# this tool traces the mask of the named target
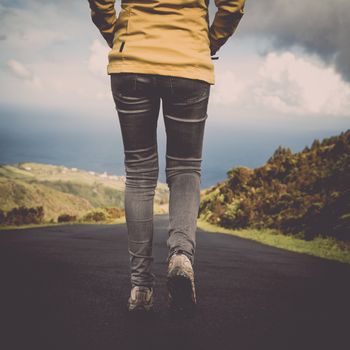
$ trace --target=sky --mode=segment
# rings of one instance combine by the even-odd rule
[[[246,153],[248,158],[254,153],[259,154],[259,140],[270,145],[266,152],[248,164],[255,165],[266,160],[267,154],[284,141],[286,146],[293,146],[295,151],[312,142],[312,138],[336,134],[350,127],[350,48],[347,37],[350,30],[350,0],[247,0],[244,15],[235,33],[217,53],[219,60],[214,61],[216,82],[211,88],[207,125],[207,154],[214,157],[225,152],[225,145],[220,135],[226,135],[227,140],[241,140],[230,152]],[[74,128],[102,133],[113,130],[120,146],[120,136],[106,68],[109,48],[91,21],[88,1],[14,0],[0,0],[0,126],[9,138],[22,130],[22,135],[34,125],[42,134],[57,127],[63,133],[72,134]],[[210,0],[209,19],[213,20],[216,9],[215,2]],[[235,165],[234,158],[226,157],[229,163]],[[116,10],[120,12],[120,2],[116,2]]]

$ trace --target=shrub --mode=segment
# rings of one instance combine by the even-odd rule
[[[121,208],[114,207],[112,208],[105,208],[106,211],[109,218],[114,219],[123,217],[125,214],[125,210]]]
[[[83,220],[90,221],[100,222],[101,221],[105,221],[107,218],[105,213],[100,211],[95,211],[97,212],[90,212],[84,216]]]
[[[8,225],[18,225],[33,224],[37,224],[43,222],[44,216],[44,210],[42,206],[28,208],[24,206],[20,206],[20,207],[13,208],[13,209],[8,212],[7,211],[6,217],[3,218],[4,223]]]
[[[4,213],[1,209],[0,211],[0,225],[6,224],[5,223],[6,216],[5,211]]]
[[[350,190],[349,186],[350,166],[350,130],[322,141],[315,140],[310,147],[305,147],[303,151],[295,154],[288,148],[278,147],[274,153],[263,166],[253,169],[240,166],[233,168],[227,172],[227,179],[203,193],[199,209],[199,216],[205,218],[208,222],[229,228],[241,228],[245,227],[278,229],[291,234],[303,233],[299,236],[311,240],[315,235],[330,236],[343,240],[350,240]]]
[[[60,214],[62,215],[58,216],[57,222],[61,223],[66,222],[73,222],[77,220],[77,217],[69,214]]]

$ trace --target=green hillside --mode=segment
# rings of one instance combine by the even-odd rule
[[[262,229],[277,229],[304,239],[312,239],[317,236],[326,236],[344,240],[350,240],[350,130],[339,135],[322,140],[315,140],[310,148],[306,146],[303,151],[296,153],[287,148],[279,147],[263,166],[253,169],[245,167],[235,167],[228,171],[226,180],[205,191],[202,195],[199,214],[201,219],[213,224],[226,228],[239,229],[247,228]]]
[[[0,166],[0,210],[8,213],[11,209],[23,206],[28,208],[42,206],[44,210],[44,217],[45,221],[51,220],[56,221],[59,215],[65,214],[80,217],[88,211],[92,211],[96,208],[124,208],[124,199],[125,177],[103,174],[62,166],[33,163],[17,163],[19,164],[3,165]],[[167,211],[168,193],[168,189],[166,184],[159,183],[156,190],[155,201],[155,212],[159,213]]]
[[[91,204],[85,199],[66,193],[61,192],[46,186],[39,183],[28,183],[24,180],[20,180],[16,179],[12,180],[0,177],[0,210],[7,212],[16,207],[24,206],[29,208],[32,207],[43,206],[46,220],[56,219],[59,213],[70,213],[73,215],[78,215],[83,212],[93,208]]]

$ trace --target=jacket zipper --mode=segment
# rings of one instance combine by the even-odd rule
[[[119,51],[120,52],[122,52],[125,44],[125,41],[122,41]]]

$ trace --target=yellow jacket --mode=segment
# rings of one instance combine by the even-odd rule
[[[244,12],[245,0],[214,0],[218,10],[210,27],[208,11],[209,0],[121,0],[121,10],[117,17],[115,7],[115,0],[89,0],[92,20],[112,49],[109,54],[108,74],[120,72],[131,72],[178,76],[187,78],[203,80],[215,85],[214,68],[211,56],[217,52],[220,48],[235,31]]]

